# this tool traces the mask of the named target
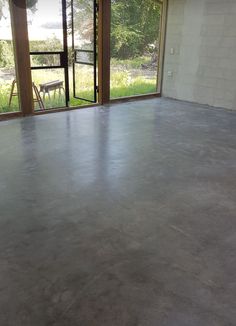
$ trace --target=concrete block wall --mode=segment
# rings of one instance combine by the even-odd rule
[[[169,0],[169,5],[167,21],[167,30],[166,47],[164,67],[163,88],[162,90],[163,96],[215,106],[228,108],[236,110],[236,0]]]

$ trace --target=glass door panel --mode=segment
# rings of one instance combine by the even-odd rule
[[[41,100],[39,101],[35,101],[35,109],[48,109],[67,106],[69,100],[68,79],[68,57],[66,21],[66,0],[52,0],[48,1],[37,1],[35,7],[27,10],[31,61],[32,79],[34,87],[34,91],[35,100],[37,100],[36,92]]]
[[[96,63],[97,59],[96,38],[96,21],[97,5],[95,0],[84,0],[78,1],[74,0],[72,3],[72,42],[73,64],[73,94],[74,98],[85,101],[94,103],[97,102],[97,76]]]
[[[139,0],[135,1],[115,0],[111,0],[111,74],[110,97],[116,98],[147,94],[156,93],[158,88],[158,70],[160,47],[160,33],[162,9],[162,2],[155,0]]]

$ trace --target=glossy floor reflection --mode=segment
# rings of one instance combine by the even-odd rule
[[[14,120],[0,123],[0,326],[182,326],[235,326],[236,315],[235,298],[236,294],[235,279],[236,261],[235,257],[236,241],[236,113],[224,110],[213,109],[165,99],[155,99],[92,109],[87,109]]]

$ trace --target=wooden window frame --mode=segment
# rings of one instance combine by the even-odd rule
[[[24,116],[27,115],[32,115],[34,112],[33,94],[32,87],[32,81],[30,64],[29,47],[28,32],[27,19],[26,4],[26,0],[9,0],[9,4],[11,17],[12,31],[13,38],[14,52],[16,74],[19,102],[20,110],[21,110],[20,114]]]

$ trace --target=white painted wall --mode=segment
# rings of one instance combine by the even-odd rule
[[[168,97],[221,107],[236,109],[236,0],[169,0],[169,5],[167,25],[167,34],[165,60],[164,66],[163,95]],[[174,48],[174,55],[171,54],[171,48]],[[173,76],[168,76],[168,72],[172,72]]]

